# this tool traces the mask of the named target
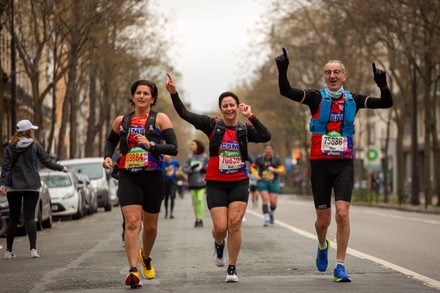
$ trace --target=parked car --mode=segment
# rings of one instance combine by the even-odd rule
[[[47,169],[40,170],[40,176],[42,180],[48,186],[50,195],[52,202],[52,212],[54,216],[72,216],[73,219],[79,219],[85,216],[87,212],[86,210],[85,197],[84,192],[73,172],[71,170],[66,173],[64,173]]]
[[[98,202],[98,207],[104,207],[105,211],[111,211],[112,207],[112,202],[110,196],[110,188],[109,184],[110,174],[107,170],[103,168],[102,164],[104,159],[100,157],[92,157],[88,158],[65,160],[57,162],[64,166],[75,169],[80,172],[88,176],[97,194]]]
[[[38,232],[45,228],[51,228],[53,223],[52,216],[51,203],[51,199],[48,187],[42,180],[42,185],[40,189],[40,195],[36,206],[35,213],[35,220]],[[9,205],[6,196],[0,196],[0,212],[3,218],[7,223],[9,219]],[[24,229],[25,225],[23,209],[23,203],[21,208],[20,218],[19,222],[17,226],[18,229]]]
[[[84,191],[86,206],[87,212],[89,215],[97,212],[98,208],[98,203],[96,191],[87,175],[80,172],[78,173],[77,173],[79,178],[79,182],[82,187]]]

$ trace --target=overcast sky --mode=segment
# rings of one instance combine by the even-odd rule
[[[258,62],[253,61],[246,56],[250,46],[256,42],[255,35],[250,32],[262,16],[270,1],[258,0],[155,0],[154,10],[162,14],[171,16],[172,22],[163,30],[166,35],[174,38],[176,42],[171,57],[174,66],[182,75],[182,79],[176,81],[177,89],[185,90],[185,94],[180,97],[185,101],[191,103],[192,110],[199,114],[218,109],[217,100],[220,93],[233,89],[237,82],[249,76],[251,69],[255,68]]]

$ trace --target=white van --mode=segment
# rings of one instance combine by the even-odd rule
[[[59,161],[58,163],[69,168],[73,168],[82,173],[86,174],[89,178],[93,187],[94,187],[97,194],[98,202],[98,207],[104,207],[105,211],[111,211],[112,207],[112,202],[110,196],[110,189],[109,184],[110,174],[102,165],[103,161],[103,157],[91,157],[89,158],[85,158],[66,160]]]

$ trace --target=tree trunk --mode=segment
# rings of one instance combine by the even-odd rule
[[[437,87],[440,80],[438,77],[434,84],[434,92],[433,90],[434,95],[432,99],[433,101],[433,115],[430,129],[433,145],[433,166],[438,166],[433,169],[434,174],[433,175],[434,180],[433,184],[437,197],[437,206],[440,206],[440,171],[438,167],[440,164],[440,145],[437,133],[438,133],[437,126],[436,108],[435,105],[438,105],[437,96]]]
[[[90,157],[95,156],[95,146],[96,146],[95,142],[96,132],[95,128],[97,96],[96,93],[97,66],[93,61],[90,65],[89,86],[89,115],[88,119],[86,139],[86,143],[84,147],[85,155],[86,157]]]

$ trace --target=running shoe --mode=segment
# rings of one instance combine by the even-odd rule
[[[36,249],[31,249],[30,252],[30,257],[33,258],[39,258],[40,256],[37,251]]]
[[[7,259],[12,259],[16,258],[16,257],[15,253],[9,251],[5,251],[5,253],[4,258]]]
[[[225,243],[223,241],[223,244],[219,246],[215,241],[214,258],[216,267],[223,267],[225,264],[225,260],[223,255]]]
[[[273,212],[270,212],[269,215],[269,220],[270,224],[272,224],[273,226],[274,222],[274,216]]]
[[[142,284],[139,271],[138,270],[136,267],[132,267],[127,275],[125,280],[125,284],[129,286],[134,289],[137,288],[142,287]]]
[[[264,216],[264,222],[263,226],[267,227],[270,223],[270,217],[268,213],[265,213]]]
[[[148,258],[144,257],[142,248],[139,251],[139,256],[142,266],[142,270],[143,276],[147,279],[153,279],[155,276],[155,271],[152,263],[152,259],[150,255]]]
[[[326,271],[328,267],[328,253],[330,245],[330,243],[328,239],[326,239],[327,246],[325,249],[321,249],[318,244],[318,247],[316,261],[316,265],[318,270],[322,272]]]
[[[226,282],[238,282],[239,280],[236,270],[235,266],[233,266],[229,265],[226,276],[225,281]]]
[[[336,268],[334,270],[334,274],[333,281],[336,282],[351,282],[351,278],[345,271],[345,266],[342,264],[337,264]]]

